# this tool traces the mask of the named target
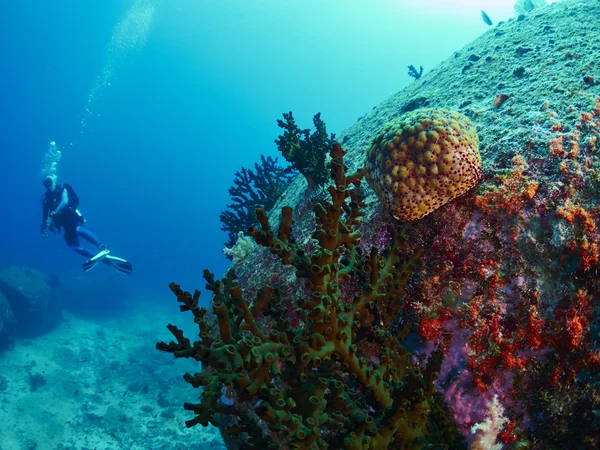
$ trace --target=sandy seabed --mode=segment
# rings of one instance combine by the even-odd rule
[[[0,450],[47,449],[99,450],[108,449],[144,450],[194,448],[224,450],[225,446],[217,428],[197,426],[187,430],[183,421],[193,418],[193,413],[183,410],[183,402],[196,402],[200,393],[183,381],[182,373],[198,371],[200,367],[191,361],[175,360],[172,355],[157,351],[154,346],[157,341],[173,338],[165,327],[168,322],[180,324],[186,321],[175,305],[152,306],[145,298],[135,303],[143,306],[134,308],[126,317],[94,323],[65,313],[62,322],[51,332],[38,338],[17,341],[14,347],[0,354]]]

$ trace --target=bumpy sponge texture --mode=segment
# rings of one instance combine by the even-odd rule
[[[396,219],[407,221],[415,221],[431,213],[446,203],[463,194],[481,181],[482,165],[479,150],[479,141],[475,128],[469,119],[458,112],[434,108],[428,108],[412,111],[387,123],[377,133],[367,153],[365,164],[367,181],[382,202],[391,212]]]

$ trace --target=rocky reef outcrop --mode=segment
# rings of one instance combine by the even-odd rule
[[[45,333],[57,324],[61,320],[62,303],[60,298],[57,294],[56,289],[58,283],[56,277],[47,274],[39,270],[22,266],[16,266],[0,270],[0,317],[4,313],[5,320],[0,319],[0,323],[4,322],[4,334],[18,337],[32,337]],[[1,297],[7,301],[2,302]]]
[[[296,385],[285,380],[275,391],[253,392],[245,386],[255,386],[256,379],[241,377],[247,359],[238,351],[248,337],[261,306],[270,305],[269,314],[278,316],[273,333],[252,342],[258,348],[283,333],[318,325],[322,334],[335,324],[343,305],[332,292],[352,301],[377,287],[379,278],[363,276],[379,266],[381,253],[399,247],[393,237],[401,231],[403,252],[420,256],[399,299],[394,295],[393,284],[379,292],[389,301],[365,303],[362,311],[355,311],[352,338],[361,336],[361,327],[372,327],[378,336],[404,337],[403,347],[416,351],[405,363],[408,370],[428,371],[424,361],[443,352],[433,395],[441,395],[453,421],[471,448],[597,448],[599,434],[600,333],[599,324],[600,196],[600,83],[600,33],[595,33],[600,15],[600,2],[561,1],[501,23],[374,109],[338,136],[350,174],[365,166],[366,151],[389,121],[422,108],[443,108],[466,115],[477,131],[482,164],[481,183],[411,224],[394,219],[372,189],[361,186],[360,201],[332,201],[333,210],[342,210],[350,217],[360,204],[360,222],[355,228],[326,228],[336,222],[323,217],[328,206],[305,196],[306,182],[299,177],[283,195],[260,230],[285,239],[272,243],[255,231],[259,246],[236,265],[235,274],[209,283],[216,320],[198,312],[197,295],[178,293],[181,309],[193,311],[197,324],[217,329],[232,342],[210,348],[216,337],[200,329],[201,342],[192,344],[173,328],[177,341],[161,346],[181,356],[202,356],[217,376],[207,373],[185,376],[197,388],[205,381],[244,378],[241,383],[204,384],[203,402],[186,406],[203,425],[220,413],[232,414],[257,401],[255,412],[225,428],[223,432],[246,432],[249,448],[261,448],[265,434],[292,441],[290,448],[370,448],[377,433],[362,422],[377,423],[377,414],[385,414],[386,403],[371,405],[366,414],[312,418],[308,433],[302,426],[307,418],[296,405],[282,399],[298,393]],[[345,269],[354,260],[345,253],[338,264],[304,265],[304,258],[331,257],[332,252],[323,251],[315,226],[333,240],[345,233],[361,233],[351,251],[372,256],[371,263]],[[352,366],[340,362],[338,351],[325,363],[300,349],[322,342],[311,336],[290,341],[293,351],[307,356],[293,377],[325,372],[332,377]],[[278,378],[287,362],[287,355],[268,352],[268,367],[254,354],[263,382]],[[425,448],[425,442],[400,427],[391,433],[390,445],[376,448]],[[356,346],[366,373],[375,374],[382,358]],[[337,418],[348,440],[334,447],[327,427]],[[361,383],[367,391],[377,385],[366,379],[340,376],[341,390]],[[398,305],[396,321],[379,320],[385,304]],[[313,295],[315,284],[305,283],[306,274],[323,276],[324,286]],[[444,423],[431,409],[416,412],[429,416],[431,424]],[[330,279],[338,270],[357,276],[339,281]],[[266,302],[264,293],[277,290],[277,303]],[[335,179],[331,189],[345,190]],[[314,412],[330,406],[320,401]],[[229,326],[240,333],[232,339]]]
[[[132,293],[133,287],[131,279],[124,277],[120,274],[109,270],[96,270],[85,273],[78,271],[69,271],[58,275],[59,283],[57,287],[57,292],[61,299],[65,310],[81,319],[96,319],[109,317],[124,311],[127,297]]]

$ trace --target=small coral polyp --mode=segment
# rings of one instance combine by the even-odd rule
[[[396,219],[404,221],[416,221],[433,212],[443,205],[466,192],[480,182],[482,177],[482,165],[479,150],[479,141],[475,128],[469,119],[458,112],[434,108],[415,110],[385,124],[375,137],[367,153],[365,164],[367,181],[380,200]]]

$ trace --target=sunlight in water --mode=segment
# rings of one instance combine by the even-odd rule
[[[135,52],[141,50],[146,43],[152,26],[156,5],[149,0],[136,0],[124,17],[115,27],[111,39],[107,45],[105,52],[105,61],[102,71],[96,78],[87,98],[84,115],[81,121],[81,134],[94,113],[93,108],[95,103],[104,93],[114,79],[121,64]]]
[[[93,109],[96,102],[104,93],[114,79],[121,64],[135,52],[141,50],[146,44],[153,21],[156,4],[149,0],[136,0],[119,23],[115,26],[110,40],[106,46],[102,71],[96,78],[87,96],[85,108],[80,124],[81,128],[80,133],[83,134],[94,113]],[[42,160],[41,176],[50,177],[56,182],[58,171],[58,163],[61,157],[61,152],[54,141],[50,143]],[[69,144],[73,147],[73,141]]]

